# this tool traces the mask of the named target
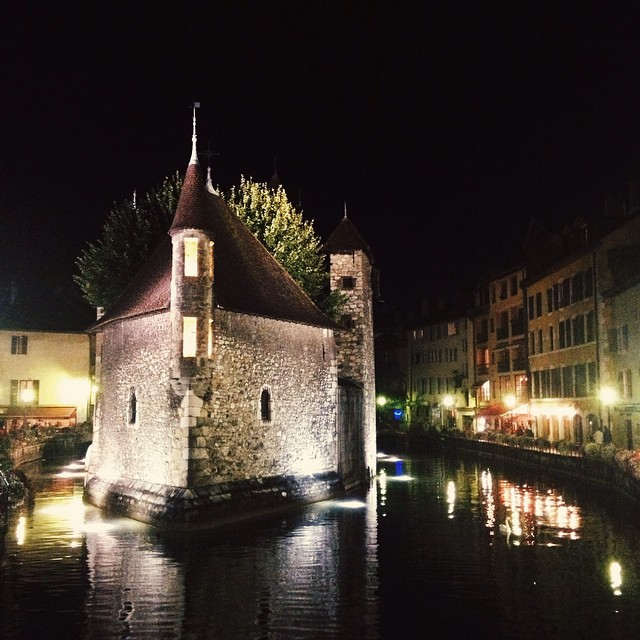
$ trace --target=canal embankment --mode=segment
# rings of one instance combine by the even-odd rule
[[[529,438],[506,438],[502,441],[480,437],[468,437],[457,432],[449,434],[434,433],[423,435],[396,433],[378,434],[378,450],[413,453],[436,449],[444,450],[454,455],[472,456],[476,459],[519,465],[588,484],[597,490],[613,492],[621,498],[640,506],[640,451],[617,449],[611,445],[598,445],[590,442],[581,447],[559,447],[547,442],[537,442]]]
[[[28,463],[43,459],[54,459],[71,456],[83,457],[91,441],[92,432],[90,426],[79,425],[76,427],[35,429],[31,427],[27,429],[19,429],[0,435],[0,465],[5,468],[17,468]]]

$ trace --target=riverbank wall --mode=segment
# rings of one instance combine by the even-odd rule
[[[535,469],[543,473],[547,473],[585,483],[600,491],[613,492],[619,497],[640,507],[640,478],[618,464],[612,459],[606,459],[577,452],[563,453],[555,450],[516,446],[484,440],[463,437],[433,436],[413,438],[398,436],[378,438],[379,447],[398,452],[418,453],[430,450],[440,450],[455,455],[472,456],[476,459],[519,465]]]
[[[52,459],[71,456],[83,457],[90,442],[83,431],[77,430],[65,430],[57,433],[45,434],[36,437],[22,438],[11,438],[5,435],[7,442],[3,449],[11,467],[16,468],[35,461],[45,459]]]

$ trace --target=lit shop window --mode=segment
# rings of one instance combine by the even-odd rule
[[[183,357],[196,357],[197,333],[197,317],[183,317]]]
[[[188,277],[193,277],[198,276],[198,238],[184,238],[184,275]]]

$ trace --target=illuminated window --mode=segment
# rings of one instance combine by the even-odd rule
[[[39,404],[39,380],[11,380],[10,385],[10,404],[14,406],[25,404]]]
[[[209,320],[208,336],[207,347],[207,354],[210,359],[212,355],[213,339],[213,331],[212,320]]]
[[[264,388],[266,389],[262,389],[260,397],[260,414],[262,422],[270,422],[271,420],[272,409],[271,404],[271,395],[268,389]]]
[[[197,340],[197,317],[183,317],[183,357],[196,357]]]
[[[214,245],[213,241],[209,241],[209,275],[212,279],[213,277],[213,270],[214,266],[213,257]]]
[[[16,335],[11,337],[11,354],[15,354],[26,355],[27,353],[28,340],[28,336],[22,335]]]
[[[137,400],[135,388],[131,387],[129,391],[128,410],[128,420],[129,424],[136,424],[138,415],[137,408]]]
[[[184,238],[184,275],[190,277],[198,276],[198,238]]]

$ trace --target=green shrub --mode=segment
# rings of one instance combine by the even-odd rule
[[[599,458],[601,455],[601,446],[593,442],[588,442],[584,448],[585,456],[591,458]]]

